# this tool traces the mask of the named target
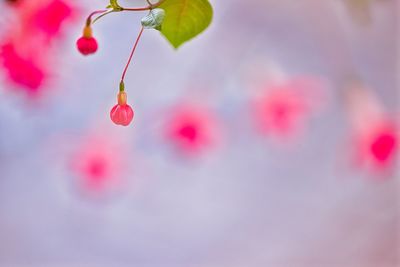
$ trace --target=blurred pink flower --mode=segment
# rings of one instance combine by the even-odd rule
[[[39,0],[35,1],[21,0],[15,6],[13,10],[17,21],[12,23],[12,27],[6,29],[4,41],[0,45],[0,63],[9,81],[25,89],[28,93],[37,92],[42,88],[48,75],[47,70],[51,69],[50,63],[54,55],[49,42],[59,35],[62,25],[72,16],[74,9],[67,1],[57,0]]]
[[[207,109],[196,106],[183,105],[185,106],[179,106],[172,110],[166,122],[165,131],[165,135],[168,141],[172,143],[178,150],[185,153],[194,154],[200,153],[206,149],[216,145],[219,133],[218,125],[214,116]]]
[[[125,154],[124,149],[111,141],[108,138],[92,136],[91,138],[85,139],[79,149],[74,153],[72,161],[72,171],[76,173],[79,177],[78,184],[86,190],[98,192],[114,188],[121,182],[121,175],[123,174],[125,166]]]
[[[360,164],[364,164],[373,168],[379,170],[385,169],[391,166],[394,162],[396,154],[398,153],[399,145],[398,133],[395,126],[389,122],[381,122],[383,123],[371,124],[367,130],[358,134],[355,138],[358,156],[358,161]]]
[[[64,0],[38,0],[34,1],[24,0],[19,2],[15,10],[19,23],[18,27],[11,28],[9,31],[20,36],[23,36],[28,39],[42,39],[44,45],[46,45],[48,41],[56,37],[58,37],[65,23],[71,20],[76,12],[76,7],[70,4],[72,1]]]
[[[354,82],[349,83],[346,92],[347,107],[352,135],[352,140],[355,145],[354,148],[355,159],[357,164],[370,170],[377,171],[387,170],[394,166],[396,156],[399,150],[399,132],[398,125],[388,116],[380,102],[370,89],[365,87],[361,82]]]
[[[274,83],[268,85],[262,90],[262,95],[257,97],[254,101],[253,110],[256,124],[261,133],[280,138],[294,137],[303,132],[306,127],[309,120],[323,103],[323,87],[321,82],[315,78],[305,78],[302,77],[282,82]]]
[[[44,33],[48,36],[55,36],[59,33],[63,23],[72,16],[73,9],[66,1],[56,0],[51,0],[44,4],[38,6],[36,11],[32,15],[32,25]]]
[[[16,49],[12,43],[7,43],[0,47],[0,60],[9,80],[16,84],[27,88],[29,92],[36,92],[42,84],[45,77],[45,72],[42,66],[41,67],[37,61],[31,57],[22,56]]]

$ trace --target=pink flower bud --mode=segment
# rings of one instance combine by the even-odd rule
[[[91,26],[86,26],[83,31],[83,36],[77,40],[77,47],[80,53],[84,55],[88,55],[92,54],[96,52],[98,48],[98,44],[95,38],[93,37],[92,36],[92,31],[90,27]]]
[[[111,120],[116,124],[118,125],[127,126],[132,122],[134,116],[134,112],[132,108],[126,103],[127,99],[126,93],[121,91],[118,95],[118,104],[113,107],[110,113]]]
[[[78,39],[77,43],[77,47],[80,53],[84,55],[88,55],[92,54],[96,52],[98,48],[98,45],[96,39],[92,37],[88,38],[84,37],[82,37]]]

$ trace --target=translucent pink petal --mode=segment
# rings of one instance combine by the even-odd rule
[[[133,109],[128,105],[122,105],[116,104],[112,109],[110,113],[110,117],[113,122],[118,125],[127,126],[132,122],[134,115]]]

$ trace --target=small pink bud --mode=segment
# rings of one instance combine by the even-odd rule
[[[93,37],[92,36],[92,31],[90,26],[86,26],[83,31],[83,36],[77,40],[77,47],[80,53],[84,55],[88,55],[92,54],[96,52],[98,48],[98,44],[95,38]]]
[[[77,42],[77,47],[80,53],[84,55],[88,55],[92,54],[96,52],[98,48],[98,45],[96,39],[92,37],[91,38],[81,37]]]
[[[125,92],[120,92],[118,95],[118,104],[113,107],[110,113],[111,120],[117,125],[128,126],[131,122],[132,121],[134,116],[134,112],[132,108],[126,103],[127,101],[127,96]]]

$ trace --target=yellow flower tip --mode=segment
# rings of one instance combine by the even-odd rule
[[[119,92],[118,95],[118,104],[122,106],[127,104],[127,94],[123,91],[121,92]]]
[[[87,38],[91,38],[93,34],[92,35],[92,30],[91,26],[85,26],[83,30],[83,37]]]

